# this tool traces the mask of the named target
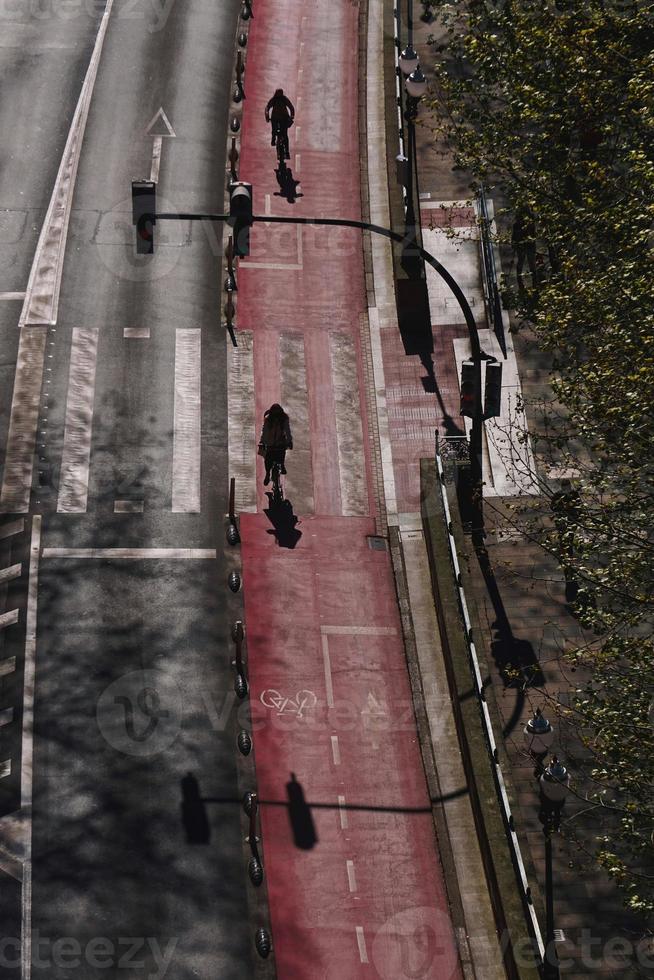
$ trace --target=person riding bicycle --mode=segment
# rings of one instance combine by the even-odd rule
[[[274,146],[278,131],[282,133],[284,142],[285,159],[290,159],[290,150],[288,136],[288,129],[293,124],[295,112],[294,106],[284,94],[283,89],[278,88],[268,103],[265,110],[265,118],[267,122],[271,122],[271,145]]]
[[[281,474],[286,474],[285,461],[286,449],[292,450],[293,444],[289,417],[280,404],[274,403],[265,413],[259,443],[260,449],[263,449],[265,468],[264,486],[270,484],[271,471],[273,463],[281,463]]]

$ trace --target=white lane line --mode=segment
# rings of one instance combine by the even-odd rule
[[[340,626],[333,626],[321,625],[320,629],[321,633],[335,635],[374,635],[378,636],[391,635],[397,635],[397,629],[389,627]]]
[[[25,528],[25,522],[23,518],[10,522],[0,527],[0,539],[4,539],[17,533],[22,533]]]
[[[195,329],[176,329],[173,452],[172,483],[172,513],[200,513],[200,475],[201,399],[201,330]]]
[[[11,759],[0,762],[0,779],[5,778],[11,775],[12,768],[11,765]]]
[[[28,326],[21,328],[6,450],[6,458],[0,497],[0,511],[26,513],[29,509],[34,453],[38,424],[39,404],[45,356],[47,333],[45,328]]]
[[[152,160],[151,165],[150,180],[158,184],[160,170],[163,139],[162,135],[154,136],[153,143]]]
[[[71,125],[59,168],[48,210],[39,239],[29,278],[20,324],[52,324],[56,323],[63,263],[73,195],[82,143],[101,54],[114,0],[107,0],[92,54]]]
[[[355,872],[354,863],[352,860],[347,860],[346,863],[348,879],[349,888],[350,892],[355,892],[357,889],[356,876]]]
[[[360,959],[361,963],[369,963],[364,932],[363,927],[357,925],[356,930],[357,943],[359,951]]]
[[[346,807],[345,809],[346,800],[344,795],[338,795],[338,800],[340,821],[341,829],[348,829],[348,815]]]
[[[270,193],[265,193],[265,198],[264,215],[271,215],[271,197]]]
[[[26,293],[24,292],[0,292],[0,301],[24,300]]]
[[[332,679],[330,658],[328,642],[328,637],[325,635],[322,636],[322,647],[324,666],[326,693],[327,691],[327,703],[329,707],[333,707],[334,703],[333,684]]]
[[[342,332],[334,332],[329,334],[329,346],[335,409],[335,415],[341,500],[341,511],[344,516],[365,516],[369,510],[366,482],[360,395],[357,371],[357,350],[353,336]]]
[[[73,331],[65,425],[57,510],[60,513],[84,513],[87,508],[89,475],[97,351],[99,328],[75,328]]]
[[[123,338],[144,339],[150,339],[150,327],[126,327],[123,331]]]
[[[331,741],[333,760],[335,765],[340,765],[341,761],[340,750],[338,739],[338,736],[332,734]]]
[[[296,173],[300,171],[300,160],[301,158],[300,153],[296,153],[294,158],[295,164],[295,171]]]
[[[2,584],[20,576],[22,572],[22,563],[18,563],[0,570],[0,584]]]
[[[296,229],[298,263],[266,262],[247,261],[240,259],[240,268],[255,268],[275,270],[299,270],[303,269],[303,246],[302,229],[300,225]]]
[[[144,500],[115,500],[114,505],[114,513],[144,513]]]
[[[19,609],[14,609],[10,611],[0,614],[0,629],[4,629],[18,622],[19,616]]]
[[[21,931],[21,948],[22,980],[31,976],[31,879],[32,835],[33,736],[38,589],[38,581],[41,544],[41,515],[34,515],[32,525],[26,620],[25,658],[23,689],[22,743],[21,772],[21,808],[25,810],[23,877],[21,899],[22,926]]]
[[[131,559],[135,560],[146,559],[215,559],[217,555],[216,549],[162,548],[43,548],[42,558],[121,559]]]

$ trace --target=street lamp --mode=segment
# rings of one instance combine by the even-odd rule
[[[418,63],[416,58],[416,66],[405,79],[406,103],[404,117],[408,125],[407,154],[406,215],[405,231],[406,235],[405,258],[416,242],[416,223],[414,203],[413,176],[416,156],[415,139],[415,120],[417,116],[418,105],[427,88],[427,81]],[[408,50],[414,51],[410,45],[403,54]]]
[[[543,773],[543,761],[552,743],[554,736],[554,730],[548,719],[542,713],[538,707],[533,716],[527,723],[523,731],[528,750],[536,762],[536,767],[533,775],[538,779]]]
[[[410,75],[418,65],[418,56],[410,40],[406,48],[401,53],[398,60],[400,70],[404,76]]]
[[[559,830],[561,814],[569,789],[570,777],[566,768],[555,755],[539,779],[540,793],[540,805],[539,818],[542,824],[545,839],[546,887],[546,935],[544,965],[544,980],[559,980],[560,974],[554,936],[554,914],[551,834]]]

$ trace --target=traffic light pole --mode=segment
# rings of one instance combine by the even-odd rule
[[[321,226],[349,227],[378,234],[407,248],[415,249],[417,255],[433,268],[449,287],[458,303],[464,316],[469,335],[472,360],[475,366],[475,399],[470,438],[471,501],[473,536],[477,537],[483,533],[483,517],[482,428],[483,420],[481,378],[481,367],[482,353],[477,326],[471,309],[458,283],[441,263],[414,240],[408,242],[407,237],[384,227],[361,221],[333,218],[288,217],[267,215],[261,216],[251,215],[252,222],[293,224]],[[221,214],[180,212],[155,214],[156,220],[227,221],[231,215]]]

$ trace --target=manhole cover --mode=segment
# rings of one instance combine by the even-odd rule
[[[369,548],[373,550],[387,550],[387,543],[386,539],[380,536],[376,536],[369,535],[367,538]]]

